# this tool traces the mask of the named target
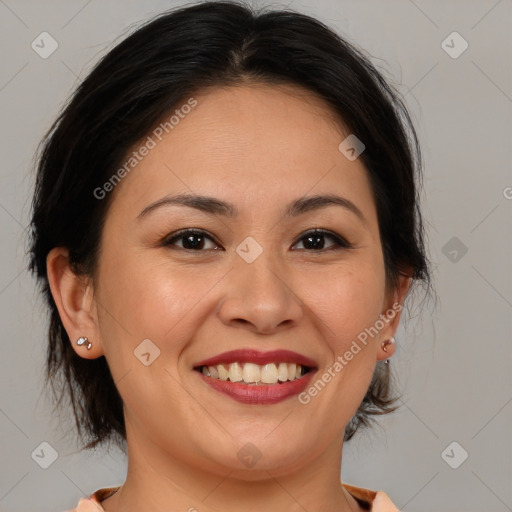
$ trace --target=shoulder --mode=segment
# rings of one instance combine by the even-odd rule
[[[399,509],[395,506],[387,495],[387,494],[382,491],[374,491],[347,484],[342,484],[345,489],[357,500],[362,507],[368,507],[367,509],[372,512],[399,512]]]
[[[395,506],[387,495],[382,491],[374,491],[347,484],[342,484],[345,489],[355,498],[359,501],[360,505],[367,506],[370,512],[399,512],[399,509]],[[76,508],[65,512],[105,512],[101,504],[101,502],[116,492],[120,487],[100,488],[88,497],[81,498],[78,503]]]
[[[109,487],[99,489],[89,496],[80,498],[76,508],[65,512],[105,512],[102,506],[101,507],[101,502],[116,492],[120,487]]]

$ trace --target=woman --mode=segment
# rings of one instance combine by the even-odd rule
[[[254,13],[249,7],[228,2],[208,2],[165,13],[143,26],[108,53],[81,84],[47,136],[40,157],[33,206],[31,267],[40,280],[51,314],[47,368],[48,380],[55,386],[59,375],[71,397],[77,428],[88,449],[111,440],[128,451],[128,474],[123,486],[100,489],[79,501],[76,511],[99,510],[114,512],[186,510],[397,511],[388,494],[340,482],[342,445],[376,416],[395,410],[388,360],[395,351],[394,337],[411,284],[430,283],[418,197],[421,158],[416,134],[404,104],[363,54],[318,21],[290,11]]]

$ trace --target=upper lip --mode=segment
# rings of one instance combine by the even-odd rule
[[[253,349],[239,349],[221,353],[208,359],[203,360],[195,364],[194,368],[205,366],[213,366],[219,364],[227,364],[237,362],[249,362],[261,365],[272,363],[277,363],[281,362],[294,363],[311,368],[316,368],[315,361],[303,355],[296,352],[281,349],[277,350],[263,352]]]

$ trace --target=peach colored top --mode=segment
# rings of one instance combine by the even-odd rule
[[[371,512],[399,512],[399,509],[393,504],[388,496],[382,491],[373,491],[357,487],[347,484],[342,484],[345,489],[353,496],[362,508]],[[96,491],[88,497],[80,499],[76,508],[65,512],[106,512],[101,505],[101,502],[115,493],[120,487],[109,487],[100,489]]]

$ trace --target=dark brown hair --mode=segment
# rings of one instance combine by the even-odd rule
[[[53,247],[62,246],[69,248],[70,262],[77,275],[94,276],[99,254],[101,232],[113,194],[99,201],[92,192],[110,178],[123,162],[130,149],[148,133],[187,96],[211,86],[240,84],[246,81],[300,85],[324,100],[366,147],[360,156],[368,172],[377,209],[387,281],[391,287],[396,286],[399,275],[408,272],[414,280],[428,285],[431,281],[424,246],[424,233],[419,205],[418,185],[421,178],[421,152],[413,124],[399,94],[377,70],[365,54],[319,21],[305,15],[288,10],[257,12],[242,3],[222,1],[201,3],[166,12],[144,24],[105,55],[78,87],[43,140],[38,158],[36,187],[32,203],[30,269],[37,275],[50,315],[46,374],[59,404],[66,393],[70,399],[79,435],[89,448],[115,438],[123,449],[126,436],[122,402],[104,357],[88,360],[77,355],[63,326],[49,287],[45,258]],[[345,439],[350,439],[359,427],[368,426],[373,416],[394,411],[389,365],[378,363],[370,386],[358,410],[346,428]]]

